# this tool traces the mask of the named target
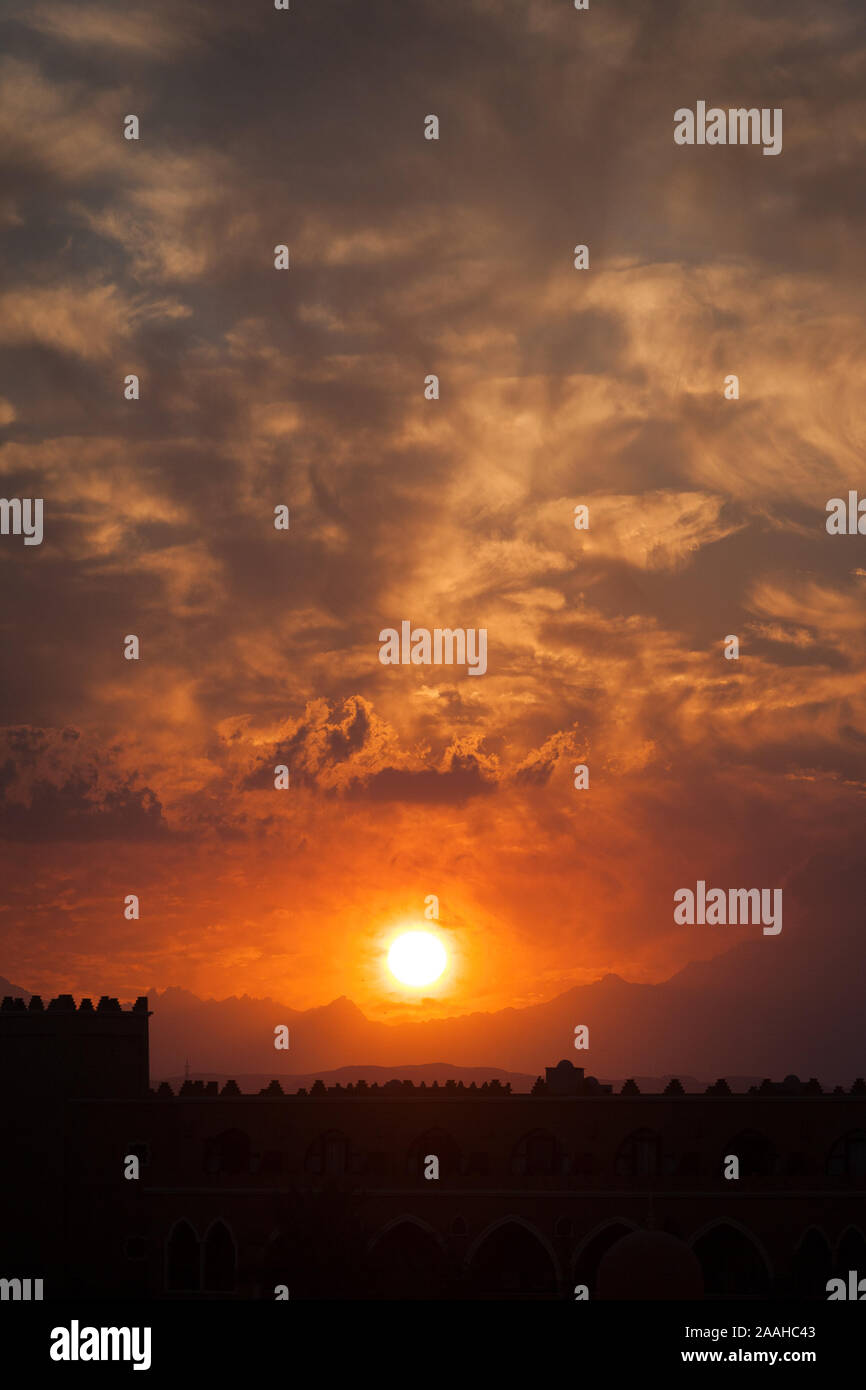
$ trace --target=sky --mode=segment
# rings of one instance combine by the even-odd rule
[[[0,689],[0,972],[33,991],[132,997],[148,988],[273,997],[305,1010],[346,994],[372,1019],[420,1019],[535,1004],[608,973],[650,983],[757,936],[761,927],[678,926],[672,895],[681,886],[789,888],[789,922],[812,863],[833,852],[847,884],[863,869],[866,736],[865,539],[826,533],[827,500],[866,488],[863,454],[866,18],[859,3],[594,3],[583,13],[561,0],[292,0],[292,10],[186,0],[131,6],[12,2],[0,23],[0,464],[3,496],[44,498],[44,543],[0,535],[4,675]],[[783,109],[783,151],[674,144],[674,111],[697,104]],[[487,629],[487,670],[380,664],[379,632],[401,624]],[[450,967],[426,992],[403,990],[382,966],[395,932],[418,925],[433,893]],[[140,376],[140,400],[123,399],[126,374]],[[125,895],[140,896],[140,920],[124,919]],[[123,659],[127,634],[140,638],[140,660]],[[127,114],[139,116],[140,139],[122,138]],[[276,245],[290,247],[290,270],[274,269]],[[574,788],[575,764],[589,766],[589,789]],[[274,766],[290,768],[290,788],[274,788]],[[574,269],[575,245],[589,247],[589,269]],[[739,636],[740,659],[724,659],[727,635]],[[439,116],[439,140],[424,139],[427,115]],[[589,507],[589,529],[574,529],[576,505]],[[739,400],[724,398],[727,374],[739,377]],[[424,399],[429,373],[439,376],[439,400]],[[289,530],[273,527],[279,505],[290,507]]]

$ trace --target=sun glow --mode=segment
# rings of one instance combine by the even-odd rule
[[[430,932],[412,931],[401,935],[393,942],[388,953],[388,966],[391,972],[401,983],[412,986],[428,985],[440,977],[447,964],[447,955],[441,940]]]

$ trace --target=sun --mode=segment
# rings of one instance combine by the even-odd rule
[[[401,935],[393,942],[388,953],[388,966],[391,972],[401,983],[412,986],[428,985],[440,977],[447,964],[447,954],[439,938],[430,933],[422,931],[411,931]]]

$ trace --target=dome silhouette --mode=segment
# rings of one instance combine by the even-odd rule
[[[638,1299],[651,1300],[702,1299],[704,1294],[703,1274],[697,1256],[682,1240],[661,1231],[644,1229],[630,1233],[614,1243],[604,1255],[599,1266],[597,1280],[597,1297],[606,1300]]]

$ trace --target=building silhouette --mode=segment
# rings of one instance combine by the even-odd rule
[[[643,1094],[630,1082],[617,1094],[565,1060],[550,1068],[528,1096],[499,1085],[350,1084],[285,1095],[276,1081],[257,1095],[242,1095],[235,1083],[185,1081],[176,1096],[167,1084],[149,1089],[147,999],[123,1010],[116,1000],[82,1001],[63,995],[47,1004],[5,998],[0,1009],[0,1092],[8,1122],[0,1156],[0,1178],[11,1201],[3,1235],[3,1276],[44,1279],[44,1297],[273,1299],[281,1288],[292,1298],[571,1299],[582,1285],[591,1297],[826,1298],[826,1279],[854,1268],[866,1276],[866,1087],[861,1080],[846,1092],[790,1077],[735,1096],[723,1079],[698,1096],[671,1082],[663,1094]],[[723,1177],[729,1155],[739,1158],[739,1179]],[[138,1160],[139,1178],[126,1178],[131,1156]],[[436,1158],[439,1177],[426,1176]]]

